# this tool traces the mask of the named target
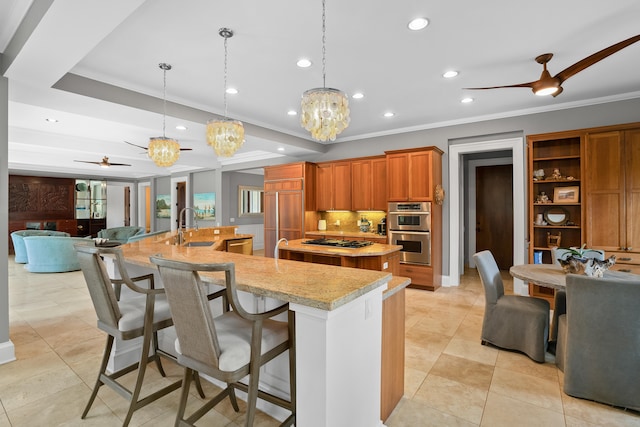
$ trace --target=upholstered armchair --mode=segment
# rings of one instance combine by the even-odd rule
[[[31,236],[59,236],[68,237],[71,235],[65,232],[48,230],[41,230],[30,229],[26,230],[19,230],[11,233],[15,256],[15,262],[24,264],[28,263],[28,259],[26,249],[24,242],[24,237]]]
[[[640,371],[640,316],[638,312],[640,305],[640,276],[635,280],[625,280],[617,278],[596,278],[580,275],[568,275],[566,282],[567,313],[560,316],[556,360],[559,368],[564,370],[564,392],[568,395],[640,411],[640,381],[638,375]]]
[[[136,235],[144,233],[145,230],[144,227],[130,226],[125,226],[121,227],[117,227],[104,229],[98,232],[97,237],[107,239],[110,241],[118,242],[123,244],[127,243],[129,238]]]
[[[77,244],[88,246],[94,246],[94,241],[90,239],[76,237],[54,236],[28,236],[23,238],[28,260],[26,268],[29,272],[36,273],[56,273],[80,270],[80,266],[74,245]]]

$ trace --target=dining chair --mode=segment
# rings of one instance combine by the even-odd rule
[[[177,335],[176,348],[179,363],[185,367],[185,371],[179,407],[175,425],[191,425],[228,396],[235,411],[239,411],[235,391],[237,389],[247,392],[247,411],[245,426],[253,426],[258,397],[292,412],[281,425],[288,426],[295,424],[295,404],[296,400],[294,326],[293,317],[286,304],[265,312],[253,313],[246,310],[240,302],[236,285],[234,263],[197,264],[165,259],[159,256],[151,256],[151,261],[157,265],[165,288]],[[287,350],[289,351],[290,395],[289,401],[259,389],[259,374],[262,366]],[[185,418],[186,407],[189,394],[189,384],[193,370],[197,370],[227,384],[221,392]],[[207,299],[207,285],[201,274],[223,280],[231,310],[214,317]],[[289,322],[279,321],[272,318],[282,313],[288,313]],[[239,381],[249,375],[248,385]]]
[[[640,276],[623,279],[608,277],[599,278],[569,274],[566,280],[567,313],[560,317],[556,358],[557,367],[564,371],[563,389],[566,394],[611,405],[640,411],[640,382],[638,378],[640,371],[640,317],[637,310],[640,305]]]
[[[535,361],[543,364],[548,343],[550,306],[548,301],[542,299],[517,295],[504,295],[504,286],[497,263],[489,250],[476,253],[473,257],[478,269],[485,293],[485,309],[482,328],[481,341],[483,345],[489,343],[501,348],[520,351]]]
[[[555,290],[554,297],[554,304],[549,338],[555,353],[555,344],[557,341],[559,317],[566,312],[566,294],[564,290]],[[557,265],[561,266],[560,260],[565,260],[573,253],[571,249],[564,248],[552,247],[551,250],[553,262]],[[596,259],[602,261],[605,259],[605,251],[598,249],[582,249],[583,256]]]
[[[155,289],[153,273],[132,278],[128,275],[120,248],[101,248],[93,246],[76,245],[77,256],[97,315],[97,327],[108,334],[97,380],[81,418],[86,417],[102,385],[108,386],[130,402],[122,426],[128,425],[135,410],[141,408],[180,387],[182,381],[178,380],[144,397],[140,397],[145,372],[148,363],[154,360],[160,373],[164,378],[165,374],[159,355],[171,357],[158,348],[157,331],[174,325],[163,289]],[[142,337],[142,344],[139,362],[111,373],[106,372],[115,339],[130,340]],[[124,375],[138,369],[136,380],[132,392],[117,380]],[[103,257],[112,257],[119,278],[110,278]],[[120,288],[123,284],[131,291],[120,297]],[[141,287],[137,283],[147,281],[148,287]]]

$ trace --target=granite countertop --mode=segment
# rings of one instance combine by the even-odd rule
[[[206,241],[212,238],[216,241],[212,246],[187,247],[170,244],[175,236],[175,232],[169,232],[165,235],[156,236],[130,243],[121,246],[126,262],[144,267],[155,268],[149,259],[151,255],[161,254],[165,258],[196,263],[217,263],[234,262],[236,267],[236,281],[239,289],[258,295],[329,311],[337,308],[389,282],[392,274],[377,271],[316,264],[224,252],[218,249],[226,240],[253,236],[249,235],[221,234],[217,235],[203,233],[197,237],[200,241]],[[203,273],[202,278],[210,282],[222,284],[222,278],[214,273]],[[187,230],[185,238],[189,241]]]
[[[350,248],[326,246],[322,245],[304,244],[304,242],[310,239],[298,239],[289,241],[288,244],[280,243],[278,249],[287,251],[312,253],[325,255],[353,257],[374,256],[380,256],[399,251],[403,247],[399,245],[391,245],[374,243],[371,245],[358,248]]]
[[[373,232],[347,231],[341,231],[337,230],[335,231],[327,230],[325,231],[306,231],[304,235],[321,236],[319,237],[330,236],[342,236],[344,239],[355,238],[374,239],[387,238],[387,235],[381,235],[377,233]]]

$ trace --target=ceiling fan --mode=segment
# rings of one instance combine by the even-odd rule
[[[136,144],[134,144],[125,140],[124,142],[130,145],[143,149],[148,151],[148,147],[141,146]],[[193,149],[189,148],[182,148],[181,146],[180,151],[190,151]]]
[[[579,72],[613,54],[634,43],[640,40],[640,35],[637,35],[601,50],[579,61],[552,77],[547,69],[547,64],[554,55],[551,53],[542,54],[535,58],[536,62],[543,65],[543,70],[540,79],[532,82],[510,85],[488,87],[470,88],[464,88],[471,90],[482,90],[489,89],[518,87],[531,88],[534,94],[541,96],[548,95],[557,96],[563,91],[562,84],[566,80]]]
[[[115,163],[109,162],[109,158],[105,155],[102,160],[98,162],[92,161],[73,160],[76,162],[88,163],[92,164],[96,164],[104,168],[108,168],[111,166],[132,166],[129,164],[119,163]]]

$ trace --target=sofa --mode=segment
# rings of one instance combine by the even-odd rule
[[[24,237],[31,236],[55,236],[70,237],[69,233],[58,231],[29,229],[27,230],[20,230],[12,232],[11,234],[14,250],[16,263],[27,264],[28,260],[27,254],[24,242]]]
[[[109,228],[101,230],[97,233],[97,237],[105,239],[123,244],[127,243],[129,238],[144,233],[145,229],[144,227],[130,226],[124,226],[118,227]]]
[[[569,274],[566,281],[567,312],[559,317],[558,340],[556,355],[556,362],[559,368],[564,371],[564,380],[563,389],[566,394],[615,406],[632,409],[636,411],[640,411],[640,383],[638,376],[640,369],[640,316],[637,311],[640,306],[640,276],[629,275],[628,280],[610,277],[598,278]]]
[[[64,272],[80,270],[80,265],[76,253],[74,244],[94,245],[94,241],[86,238],[58,236],[26,236],[24,240],[28,261],[26,268],[29,272],[38,273],[45,273]]]

